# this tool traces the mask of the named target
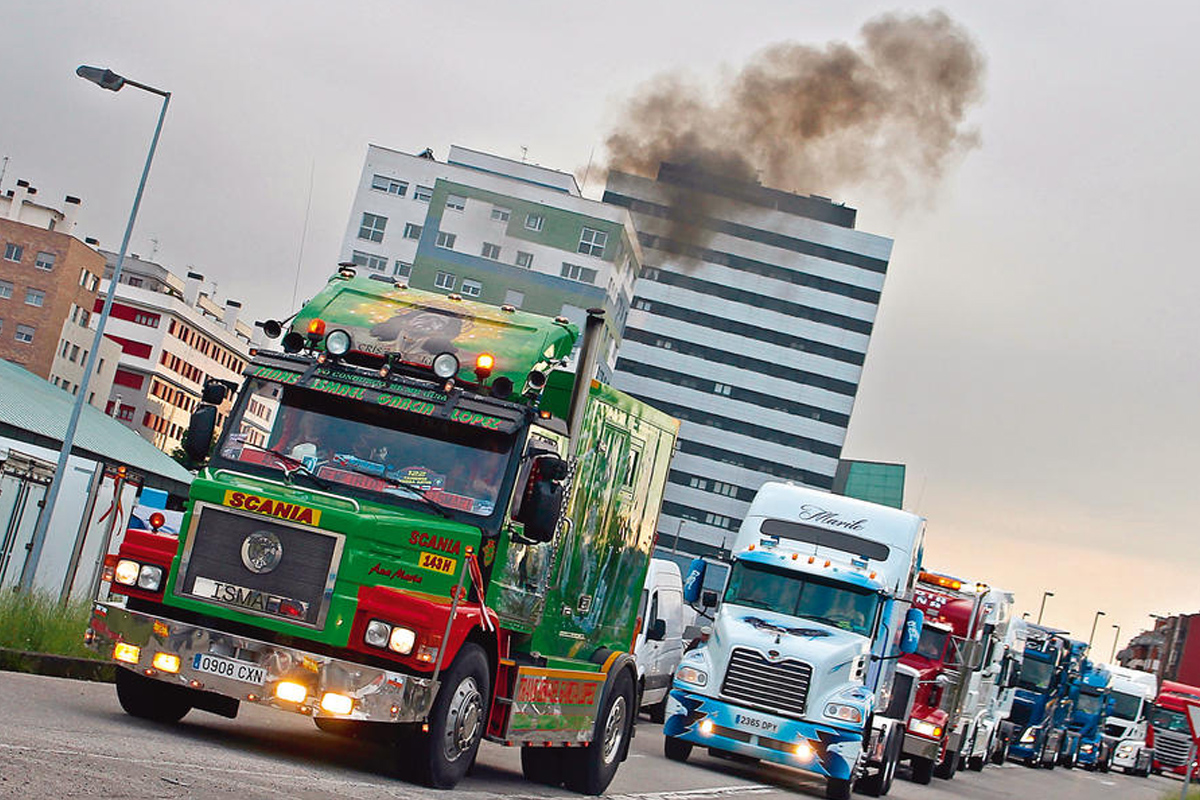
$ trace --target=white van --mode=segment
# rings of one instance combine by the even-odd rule
[[[676,563],[666,559],[651,559],[644,586],[639,613],[640,625],[634,643],[634,649],[639,675],[640,706],[646,711],[653,722],[661,723],[664,719],[666,699],[674,673],[683,655],[684,608],[681,571]]]

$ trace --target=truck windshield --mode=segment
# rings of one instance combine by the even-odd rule
[[[1094,715],[1101,713],[1104,706],[1104,697],[1101,695],[1081,692],[1077,700],[1076,706],[1076,710],[1083,714]]]
[[[878,605],[878,596],[871,592],[842,584],[822,581],[795,573],[775,570],[760,564],[739,560],[733,566],[724,598],[726,602],[769,610],[788,615],[813,620],[866,636],[871,636]]]
[[[1139,717],[1140,708],[1142,700],[1139,697],[1120,692],[1113,692],[1112,696],[1115,702],[1112,715],[1126,720],[1137,721]]]
[[[1051,663],[1026,657],[1022,663],[1018,683],[1019,687],[1035,692],[1043,692],[1049,688],[1051,678],[1055,669]]]
[[[922,630],[916,653],[932,661],[938,661],[942,660],[948,635],[948,631],[937,629],[926,625]]]
[[[403,504],[418,501],[415,492],[441,507],[477,517],[492,516],[508,471],[514,437],[432,417],[399,411],[307,389],[256,379],[249,382],[220,446],[216,466],[289,475],[298,461],[331,488],[382,502]]]
[[[1154,706],[1150,709],[1149,717],[1151,725],[1157,729],[1164,729],[1177,732],[1189,733],[1190,729],[1185,714],[1158,706]]]

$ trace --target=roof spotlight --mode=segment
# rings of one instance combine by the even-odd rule
[[[349,333],[342,329],[336,329],[328,334],[325,338],[325,349],[328,354],[338,357],[345,355],[352,348],[352,339]]]
[[[453,353],[445,352],[436,356],[432,363],[432,368],[434,373],[438,378],[447,379],[452,378],[457,375],[459,368],[459,360]]]

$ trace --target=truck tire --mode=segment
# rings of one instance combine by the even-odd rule
[[[664,736],[664,755],[670,760],[680,762],[685,762],[688,758],[693,747],[692,743],[685,740],[669,736]]]
[[[636,713],[634,705],[634,686],[627,670],[622,669],[615,677],[603,702],[593,738],[586,748],[566,751],[564,755],[564,782],[567,789],[584,794],[598,795],[603,793],[615,775],[619,765],[626,755],[632,732],[633,718]]]
[[[665,695],[662,700],[646,707],[646,711],[649,717],[650,721],[656,724],[661,724],[665,721],[667,698]]]
[[[482,648],[473,643],[466,643],[441,678],[441,687],[430,711],[428,731],[420,734],[413,743],[411,764],[417,780],[433,788],[451,789],[464,777],[474,760],[481,740],[488,715],[490,676],[487,658]]]
[[[923,785],[929,784],[932,779],[934,768],[934,763],[932,759],[915,756],[911,758],[911,780],[915,783]]]
[[[535,747],[521,747],[521,766],[524,777],[531,782],[552,786],[560,786],[563,782],[563,750],[559,748]]]
[[[942,758],[937,764],[934,769],[934,775],[939,778],[945,780],[952,780],[957,771],[959,758],[959,754],[955,751],[951,751],[947,750]]]
[[[149,678],[124,668],[116,668],[116,688],[119,702],[124,711],[132,716],[156,722],[169,723],[177,722],[185,716],[192,708],[187,689]]]
[[[1049,770],[1053,770],[1057,765],[1061,750],[1061,741],[1053,755],[1049,753],[1048,744],[1048,740],[1043,746],[1041,763],[1043,768]],[[1049,755],[1049,758],[1045,757]]]
[[[884,762],[878,772],[861,778],[854,784],[854,791],[870,796],[884,796],[889,792],[892,785],[903,745],[903,735],[893,727],[889,732],[889,739],[885,748],[884,757]]]
[[[829,800],[850,800],[851,794],[851,781],[847,779],[839,779],[827,778],[825,797]]]

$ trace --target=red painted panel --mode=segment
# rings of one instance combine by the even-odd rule
[[[141,390],[144,382],[144,376],[136,373],[121,369],[116,370],[113,380],[114,384],[131,388],[137,390]]]

